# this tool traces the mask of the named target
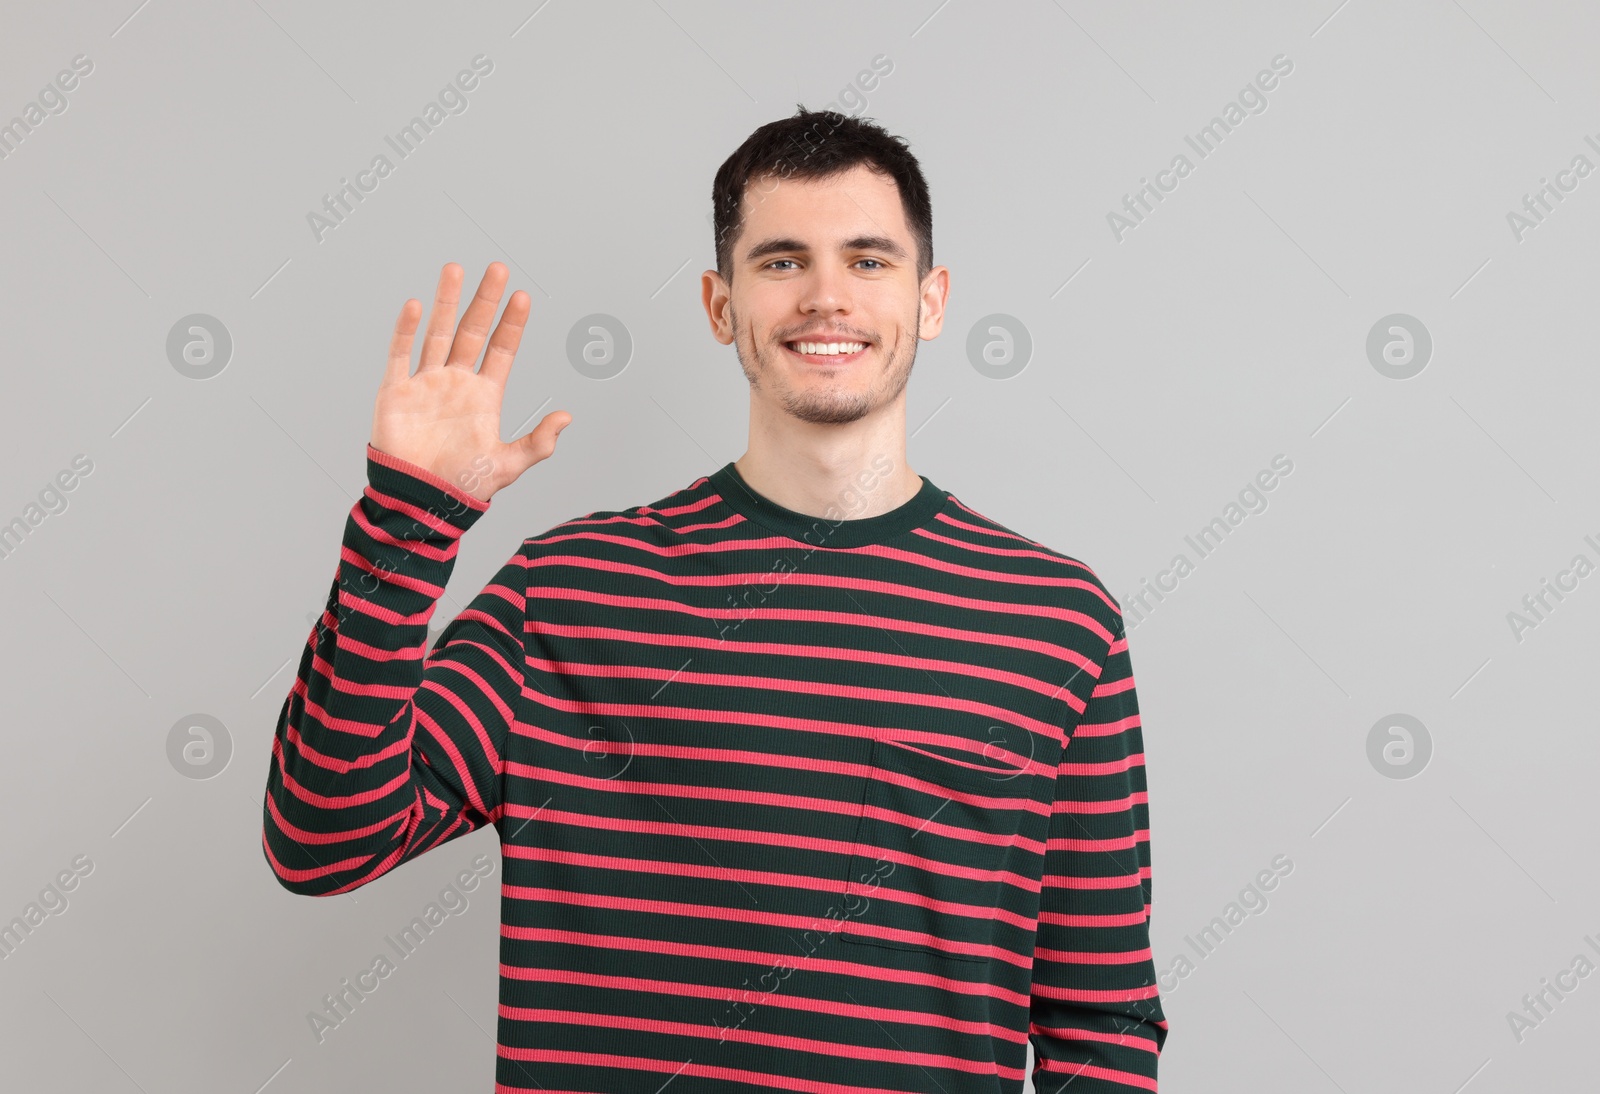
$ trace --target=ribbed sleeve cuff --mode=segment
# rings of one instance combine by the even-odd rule
[[[453,483],[416,464],[380,450],[368,442],[366,449],[368,482],[373,490],[405,502],[428,513],[462,534],[488,510],[490,502],[479,498]]]

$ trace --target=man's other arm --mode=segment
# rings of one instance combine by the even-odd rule
[[[1133,1091],[1156,1091],[1157,1060],[1168,1031],[1159,997],[1149,938],[1151,888],[1148,810],[1141,724],[1126,636],[1120,617],[1097,681],[1060,764],[1047,847],[1033,975],[1030,1033],[1037,1059],[1033,1080],[1041,1094],[1054,1094],[1070,1081],[1071,1094],[1129,1094]]]

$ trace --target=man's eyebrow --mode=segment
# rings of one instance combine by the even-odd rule
[[[878,235],[862,235],[842,241],[841,251],[871,250],[881,252],[902,259],[907,257],[906,250],[889,237]],[[746,262],[753,262],[773,254],[782,253],[809,253],[809,248],[799,240],[786,237],[778,237],[764,240],[752,246],[746,254]]]

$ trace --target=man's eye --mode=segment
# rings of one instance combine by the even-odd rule
[[[857,261],[857,264],[864,263],[872,263],[869,269],[881,269],[886,267],[880,260],[873,258],[864,258]],[[793,264],[795,260],[785,259],[779,259],[768,263],[766,268],[771,269],[776,268],[781,263],[789,263]]]

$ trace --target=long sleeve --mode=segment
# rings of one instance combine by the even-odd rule
[[[431,654],[426,649],[427,627],[457,557],[460,538],[490,504],[416,465],[367,445],[367,487],[348,513],[335,577],[323,615],[311,632],[277,723],[263,807],[263,855],[283,887],[297,894],[327,896],[357,888],[416,856],[495,821],[501,808],[504,747],[523,697],[527,574],[521,547],[440,636]]]
[[[1048,839],[1034,964],[1029,1033],[1037,1058],[1033,1081],[1040,1094],[1055,1094],[1070,1080],[1071,1094],[1114,1094],[1157,1090],[1157,1061],[1167,1033],[1149,941],[1151,887],[1148,808],[1141,724],[1126,636],[1120,622],[1080,721],[1062,757]]]

